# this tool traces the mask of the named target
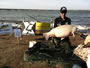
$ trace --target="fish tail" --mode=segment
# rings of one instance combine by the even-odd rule
[[[49,34],[47,33],[43,33],[43,35],[47,41],[49,38]]]

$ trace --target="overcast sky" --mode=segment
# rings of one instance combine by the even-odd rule
[[[0,8],[5,8],[18,9],[60,9],[61,6],[65,6],[69,9],[80,10],[90,10],[90,0],[0,0]]]

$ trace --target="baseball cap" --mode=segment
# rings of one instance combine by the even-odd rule
[[[67,8],[65,7],[61,7],[60,12],[63,13],[67,13]]]

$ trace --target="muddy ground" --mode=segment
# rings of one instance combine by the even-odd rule
[[[24,52],[27,48],[28,50],[29,45],[29,41],[32,40],[34,40],[44,42],[48,42],[43,39],[45,37],[39,36],[29,36],[31,35],[26,36],[22,36],[22,38],[20,38],[20,40],[14,37],[13,33],[12,35],[10,35],[0,36],[0,68],[56,68],[52,66],[48,66],[48,64],[43,62],[38,62],[33,64],[29,62],[24,61],[24,57],[23,59],[24,55]],[[70,37],[71,42],[73,46],[76,46],[82,43],[83,43],[84,38],[83,40],[79,35],[76,35],[75,39],[72,37]],[[59,64],[57,67],[58,68],[60,68]]]

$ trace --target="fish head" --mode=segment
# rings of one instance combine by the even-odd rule
[[[79,31],[78,30],[78,28],[77,27],[73,27],[72,29],[72,33]]]

